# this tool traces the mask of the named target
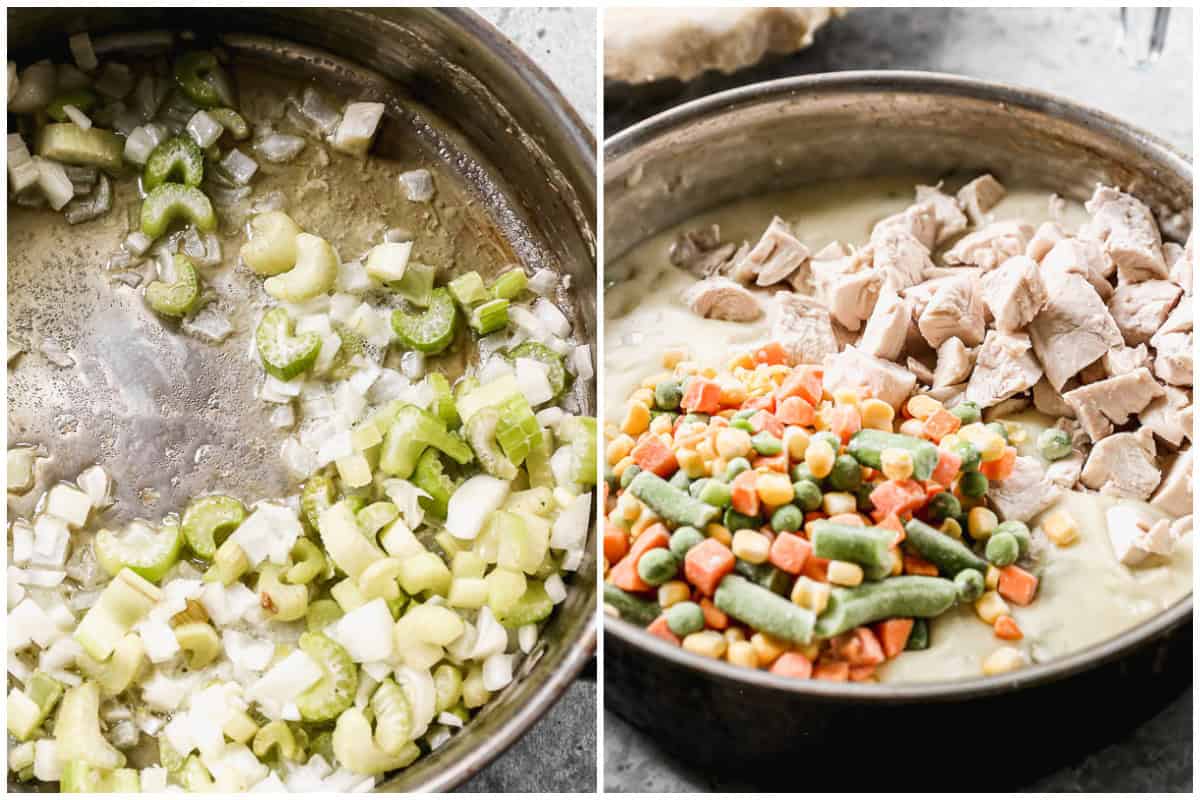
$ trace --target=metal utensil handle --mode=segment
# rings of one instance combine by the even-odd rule
[[[1118,48],[1125,56],[1134,69],[1146,69],[1157,60],[1163,50],[1171,9],[1164,7],[1121,7],[1119,17]]]

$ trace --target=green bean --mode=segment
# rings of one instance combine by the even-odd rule
[[[994,532],[987,540],[985,551],[987,560],[997,567],[1007,567],[1016,561],[1020,552],[1020,547],[1017,537],[1009,532]]]
[[[864,483],[854,490],[858,511],[865,513],[873,511],[875,507],[870,497],[875,488],[877,488],[878,483]]]
[[[150,191],[167,182],[180,183],[187,186],[197,187],[202,183],[204,172],[203,154],[194,141],[188,136],[176,136],[162,142],[151,152],[143,172],[143,186],[146,191]]]
[[[901,449],[909,452],[912,457],[913,465],[912,479],[919,481],[929,480],[939,460],[938,450],[933,444],[925,440],[910,436],[871,429],[863,429],[853,434],[846,451],[861,464],[877,469],[882,469],[881,455],[884,449]]]
[[[766,431],[762,431],[752,437],[751,442],[753,447],[758,454],[765,456],[774,456],[782,452],[782,441]]]
[[[684,470],[679,470],[672,475],[668,482],[671,486],[681,491],[690,493],[690,489],[692,481]]]
[[[970,568],[959,571],[953,579],[957,590],[959,601],[965,603],[973,602],[981,596],[985,589],[985,582],[983,574],[975,569]]]
[[[142,204],[140,220],[142,233],[155,240],[164,234],[175,220],[182,219],[194,225],[199,231],[208,233],[216,230],[217,219],[209,198],[198,188],[176,183],[164,183],[151,191]]]
[[[657,603],[629,593],[606,581],[603,585],[604,593],[604,603],[614,608],[624,620],[643,626],[648,625],[661,614],[661,608]]]
[[[440,353],[450,345],[454,337],[458,315],[457,308],[449,292],[444,289],[435,289],[431,292],[428,310],[418,314],[398,310],[393,312],[392,326],[401,344],[407,349],[420,351],[429,354]]]
[[[804,520],[803,513],[797,506],[789,504],[776,509],[771,518],[771,528],[777,532],[794,532],[803,527]]]
[[[660,409],[671,411],[678,409],[682,398],[682,390],[679,382],[672,380],[658,382],[655,388],[655,405]]]
[[[691,549],[704,541],[706,537],[698,530],[689,526],[681,526],[674,531],[670,538],[669,549],[679,560],[683,559]]]
[[[963,495],[974,498],[982,497],[988,491],[989,485],[988,478],[980,472],[976,471],[965,471],[959,479],[959,487]]]
[[[690,601],[678,602],[666,610],[665,614],[668,627],[676,636],[685,637],[690,634],[703,630],[705,626],[705,620],[703,612],[699,605]]]
[[[238,527],[246,516],[245,508],[241,502],[234,498],[223,495],[212,495],[192,500],[187,507],[182,518],[182,532],[189,547],[197,556],[210,561],[216,552],[216,546]]]
[[[653,548],[642,555],[637,562],[637,571],[642,580],[652,586],[659,586],[674,578],[678,573],[680,561],[668,548]]]
[[[815,480],[804,479],[796,481],[793,485],[794,499],[797,505],[804,511],[815,511],[821,507],[823,500],[823,493]]]
[[[175,277],[175,281],[171,283],[155,280],[148,284],[145,290],[145,299],[150,308],[160,315],[175,317],[183,317],[196,306],[200,295],[200,285],[196,269],[190,260],[182,254],[175,254],[173,258]]]
[[[982,573],[987,571],[987,562],[980,558],[963,543],[917,519],[913,519],[905,524],[906,537],[905,544],[917,551],[918,555],[935,565],[943,575],[953,576],[965,569],[975,569]]]
[[[828,605],[816,622],[816,633],[823,638],[833,637],[859,626],[894,617],[936,617],[950,608],[958,598],[957,588],[953,581],[934,577],[906,575],[863,584],[852,588],[837,587],[832,590]]]
[[[205,108],[236,105],[235,99],[230,78],[213,53],[208,51],[193,51],[181,55],[176,61],[174,67],[174,77],[176,82],[191,101]]]
[[[1047,461],[1057,461],[1070,455],[1072,451],[1071,438],[1067,432],[1058,428],[1048,428],[1041,433],[1037,440],[1037,446],[1040,453]]]
[[[919,651],[928,649],[930,642],[930,637],[929,624],[927,620],[918,618],[914,620],[914,625],[910,633],[905,646],[905,651]]]
[[[757,529],[760,521],[758,517],[752,517],[741,513],[730,507],[725,510],[723,517],[723,524],[729,531],[734,532],[743,529]]]
[[[980,421],[982,416],[981,410],[978,404],[972,401],[963,401],[950,409],[950,413],[959,418],[963,425],[972,424]]]
[[[738,558],[735,563],[735,572],[753,583],[766,589],[776,595],[787,596],[793,582],[793,577],[768,563],[754,564]]]
[[[794,643],[807,644],[812,638],[816,617],[812,611],[801,607],[780,596],[737,575],[728,575],[720,582],[714,597],[714,604],[728,615],[760,631]]]
[[[291,335],[292,324],[286,310],[279,305],[266,312],[256,330],[256,342],[259,355],[266,371],[281,380],[288,381],[307,371],[315,362],[322,346],[322,340],[316,332],[310,332],[296,336]]]
[[[894,565],[894,558],[889,549],[897,537],[895,531],[882,528],[845,525],[819,520],[812,523],[812,534],[813,554],[820,558],[850,562],[861,565],[868,580],[878,580],[890,574]]]
[[[659,516],[675,525],[689,525],[701,530],[719,514],[719,509],[692,498],[687,493],[672,486],[654,473],[643,471],[630,484],[629,491]]]
[[[969,472],[978,470],[981,463],[981,454],[979,449],[974,443],[963,440],[956,444],[953,452],[961,459],[960,471],[965,472]]]
[[[837,491],[852,491],[858,489],[862,482],[862,467],[852,455],[842,454],[837,457],[829,477],[830,485]]]
[[[640,467],[635,464],[630,464],[623,472],[620,479],[620,488],[627,489],[632,482],[642,470]]]

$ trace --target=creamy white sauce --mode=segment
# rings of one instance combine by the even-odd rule
[[[813,253],[834,240],[859,245],[866,241],[874,223],[911,205],[914,185],[931,180],[908,177],[842,182],[753,198],[704,214],[642,242],[606,269],[605,320],[605,406],[608,419],[618,419],[625,401],[646,377],[662,372],[662,351],[683,346],[694,360],[715,367],[770,335],[769,315],[749,324],[699,318],[682,301],[682,294],[697,278],[669,264],[668,247],[681,232],[718,222],[723,241],[756,241],[775,214],[784,218]],[[980,676],[982,660],[999,647],[1012,644],[1022,650],[1032,663],[1041,663],[1106,640],[1156,615],[1190,593],[1192,584],[1192,534],[1181,540],[1173,556],[1130,569],[1117,562],[1108,537],[1105,510],[1120,501],[1092,493],[1067,492],[1051,510],[1062,507],[1074,516],[1080,529],[1079,541],[1066,548],[1047,544],[1037,598],[1028,608],[1011,607],[1025,637],[1017,643],[1002,642],[968,605],[956,608],[931,624],[931,648],[907,653],[887,663],[879,672],[884,681],[916,682]],[[993,212],[995,220],[1021,218],[1035,225],[1052,218],[1046,192],[1012,190]],[[1021,454],[1034,455],[1036,435],[1050,420],[1034,412],[1012,418],[1028,426],[1028,437]],[[1059,221],[1070,234],[1087,218],[1081,206],[1068,202]],[[1154,516],[1162,515],[1145,504],[1137,504]]]

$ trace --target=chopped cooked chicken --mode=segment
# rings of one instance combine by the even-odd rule
[[[952,408],[964,399],[963,397],[967,384],[965,383],[959,383],[942,387],[935,387],[926,392],[929,396],[938,401],[948,408]]]
[[[960,383],[967,380],[974,364],[974,358],[972,353],[958,337],[953,336],[946,339],[937,349],[937,357],[932,386],[938,388]]]
[[[1170,526],[1170,533],[1177,541],[1193,531],[1193,514],[1190,513],[1185,516],[1179,518],[1173,521]]]
[[[1146,280],[1167,278],[1168,271],[1163,252],[1160,231],[1149,208],[1138,199],[1113,187],[1097,186],[1092,197],[1084,206],[1092,216],[1091,222],[1085,226],[1084,234],[1103,243],[1105,250],[1116,264],[1121,283],[1134,283]]]
[[[1152,431],[1158,438],[1174,447],[1178,447],[1185,438],[1191,439],[1191,400],[1185,391],[1168,385],[1162,387],[1164,393],[1153,400],[1138,416],[1142,428]]]
[[[1188,237],[1186,245],[1182,248],[1173,243],[1164,244],[1164,256],[1169,268],[1169,279],[1181,287],[1187,295],[1192,295],[1193,289],[1194,263],[1193,234]]]
[[[1193,331],[1194,315],[1193,303],[1189,300],[1177,304],[1158,329],[1156,333],[1165,335],[1170,333],[1189,332]],[[1150,342],[1153,346],[1153,337]]]
[[[1123,338],[1106,306],[1087,280],[1074,273],[1043,270],[1048,299],[1047,303],[1030,324],[1028,330],[1035,351],[1052,386],[1061,392],[1066,381],[1103,356],[1109,349],[1123,344]]]
[[[1026,522],[1057,501],[1061,494],[1059,487],[1047,479],[1039,459],[1021,456],[1015,459],[1012,473],[1007,479],[990,482],[987,497],[1001,520],[1015,520]]]
[[[1030,323],[1045,304],[1047,297],[1037,262],[1028,256],[1021,255],[1010,258],[996,270],[986,273],[982,281],[982,298],[1000,331],[1011,332],[1022,330]]]
[[[877,223],[872,229],[871,240],[879,239],[885,231],[895,228],[911,235],[928,250],[932,250],[936,243],[939,226],[933,202],[918,202],[901,212],[885,218]]]
[[[992,270],[1011,257],[1023,254],[1034,233],[1032,226],[1020,221],[1003,221],[990,224],[980,230],[968,234],[956,242],[944,255],[945,264],[976,266],[986,271]]]
[[[955,198],[941,191],[939,187],[919,185],[916,188],[916,202],[921,203],[929,203],[933,206],[937,228],[934,245],[939,245],[965,231],[968,226],[968,220]]]
[[[1166,383],[1178,386],[1192,386],[1194,370],[1194,333],[1173,332],[1175,333],[1158,334],[1150,341],[1156,352],[1154,371],[1157,376]]]
[[[913,373],[921,384],[925,386],[931,386],[933,382],[933,371],[923,362],[911,356],[906,358],[906,365],[909,371]]]
[[[865,327],[858,345],[860,350],[874,356],[892,361],[897,360],[904,349],[912,314],[910,303],[891,290],[885,289],[878,301]]]
[[[979,350],[974,368],[965,393],[966,400],[975,402],[982,408],[987,408],[1034,386],[1042,375],[1042,369],[1032,354],[1030,338],[1024,334],[1007,334],[991,329]]]
[[[1108,307],[1127,344],[1133,346],[1147,342],[1160,329],[1182,294],[1182,289],[1169,280],[1148,280],[1135,283],[1121,283],[1115,290],[1108,303]]]
[[[1131,372],[1091,383],[1065,393],[1063,397],[1074,409],[1081,424],[1093,441],[1099,441],[1111,433],[1114,425],[1124,424],[1129,417],[1142,411],[1156,398],[1162,396],[1164,392],[1147,368],[1142,367]]]
[[[1109,280],[1115,271],[1115,265],[1098,241],[1078,238],[1067,238],[1059,242],[1041,259],[1040,264],[1044,272],[1055,271],[1071,272],[1083,276],[1105,301],[1113,294],[1113,288]]]
[[[958,201],[974,225],[979,226],[985,224],[987,220],[987,213],[999,203],[1006,195],[1006,189],[991,174],[985,174],[965,184],[958,192],[957,197]]]
[[[1032,395],[1034,406],[1042,413],[1052,417],[1061,417],[1074,418],[1076,412],[1057,390],[1049,384],[1048,380],[1044,376],[1033,386]]]
[[[753,275],[758,286],[768,286],[785,280],[809,258],[809,250],[793,233],[789,225],[778,217],[774,217],[760,239],[733,268],[736,280]]]
[[[1108,495],[1143,500],[1148,499],[1161,481],[1161,472],[1156,462],[1156,451],[1153,436],[1149,431],[1142,430],[1137,433],[1117,433],[1103,439],[1094,445],[1081,472],[1080,480],[1087,487]]]
[[[1070,490],[1078,483],[1084,462],[1084,455],[1076,449],[1071,455],[1053,462],[1046,469],[1046,478],[1054,485],[1064,489]]]
[[[1068,237],[1066,233],[1058,222],[1046,222],[1039,226],[1026,248],[1025,255],[1037,262],[1042,260],[1058,242]]]
[[[818,300],[802,295],[786,292],[777,292],[773,297],[773,311],[772,338],[783,346],[790,364],[821,364],[826,356],[837,352],[840,348],[832,326],[829,310]]]
[[[1145,344],[1140,344],[1135,347],[1128,347],[1124,346],[1114,348],[1104,355],[1101,360],[1103,368],[1108,376],[1117,376],[1131,372],[1141,367],[1149,368],[1151,364],[1149,352]]]
[[[980,293],[980,280],[974,275],[964,275],[938,280],[936,289],[918,319],[918,329],[929,345],[936,349],[947,339],[953,336],[960,338],[967,345],[974,346],[983,341],[986,326],[983,302]]]
[[[824,302],[837,322],[849,331],[858,331],[871,314],[881,291],[882,275],[871,268],[863,268],[854,256],[840,260],[817,262],[812,263],[815,295]]]
[[[882,274],[885,287],[889,287],[897,292],[920,283],[925,279],[926,271],[933,266],[928,250],[915,236],[897,227],[890,227],[878,232],[872,239],[871,244],[873,251],[873,267]]]
[[[1140,565],[1152,555],[1169,555],[1174,549],[1174,538],[1170,532],[1171,521],[1164,519],[1156,519],[1141,509],[1132,505],[1120,504],[1110,508],[1106,513],[1106,525],[1114,553],[1119,563],[1131,567]]]
[[[719,225],[713,224],[707,227],[684,232],[671,244],[668,253],[670,263],[690,272],[698,277],[708,277],[718,272],[723,265],[734,255],[736,248],[734,243],[721,243]]]
[[[1189,447],[1179,453],[1150,502],[1155,507],[1173,517],[1181,517],[1192,513],[1194,488],[1193,469],[1193,450]]]
[[[880,399],[894,407],[898,407],[905,402],[916,386],[916,377],[908,370],[892,362],[880,359],[862,352],[853,346],[848,346],[842,352],[827,357],[824,362],[826,384],[835,388],[857,388],[863,395]]]
[[[1110,376],[1102,357],[1084,368],[1077,376],[1081,384],[1085,385],[1104,380]]]
[[[739,322],[747,322],[759,319],[763,314],[763,309],[757,297],[737,282],[721,277],[713,277],[698,282],[688,289],[684,296],[684,301],[695,314],[704,317]]]

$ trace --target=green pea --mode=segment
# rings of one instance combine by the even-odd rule
[[[986,428],[996,433],[1002,437],[1007,444],[1009,441],[1009,435],[1006,426],[999,422],[990,422],[985,425]]]
[[[669,483],[673,486],[683,491],[688,491],[690,487],[691,481],[686,472],[679,470],[670,478]]]
[[[793,485],[795,504],[805,511],[814,511],[822,506],[823,494],[817,484],[810,480],[798,480]]]
[[[748,420],[758,413],[758,409],[740,409],[733,414],[731,420]]]
[[[1043,431],[1037,439],[1037,446],[1040,453],[1047,461],[1057,461],[1070,455],[1072,451],[1071,438],[1067,432],[1058,428],[1050,428]]]
[[[829,479],[831,486],[837,491],[851,491],[857,489],[862,483],[862,468],[859,463],[854,457],[844,453],[836,458]]]
[[[720,508],[724,508],[729,506],[731,502],[731,487],[727,484],[717,479],[713,478],[706,481],[699,495],[699,499],[706,504]]]
[[[771,517],[771,528],[777,532],[795,532],[803,526],[804,518],[803,513],[799,507],[790,504],[779,507]]]
[[[752,447],[761,455],[770,456],[778,455],[782,450],[782,441],[764,430],[751,438]]]
[[[699,605],[690,601],[684,601],[675,604],[666,610],[665,614],[668,627],[676,636],[682,637],[704,630],[705,622],[703,612]]]
[[[928,506],[929,513],[936,520],[942,520],[948,518],[955,518],[962,514],[962,510],[961,503],[954,495],[948,492],[940,492],[931,499]]]
[[[660,547],[649,550],[638,559],[637,570],[640,577],[648,584],[652,586],[659,586],[674,578],[679,568],[679,559],[669,549]]]
[[[730,484],[739,474],[751,468],[750,462],[745,457],[736,457],[728,462],[723,479]]]
[[[679,382],[671,380],[658,383],[655,388],[655,405],[660,409],[672,411],[678,408],[682,397],[682,390]]]
[[[731,420],[730,427],[744,431],[753,434],[754,430],[753,426],[750,421],[744,418]]]
[[[792,466],[791,471],[791,477],[794,482],[809,481],[819,486],[821,480],[815,477],[806,463],[801,462]]]
[[[622,489],[626,489],[637,475],[643,470],[640,467],[634,464],[626,467],[621,476],[620,481],[620,486]]]
[[[976,569],[968,568],[962,570],[955,575],[954,580],[960,601],[966,603],[973,602],[983,594],[985,587],[984,576]]]
[[[839,453],[842,447],[842,442],[840,437],[828,431],[822,431],[815,434],[811,437],[810,442],[825,441],[830,445],[834,453]]]
[[[674,531],[670,537],[669,548],[676,558],[682,560],[690,549],[704,541],[705,537],[698,529],[688,526],[682,526]]]
[[[978,404],[972,401],[965,401],[960,403],[950,410],[950,413],[954,415],[960,419],[963,425],[975,423],[980,421],[982,416],[980,408]]]
[[[981,497],[987,492],[989,484],[987,477],[980,472],[976,471],[969,471],[964,473],[960,479],[959,488],[965,496],[976,498]]]
[[[987,540],[985,553],[987,560],[998,567],[1005,567],[1015,562],[1019,556],[1020,548],[1018,539],[1010,532],[998,533],[994,532]]]
[[[731,532],[743,529],[750,529],[757,530],[759,523],[759,518],[748,516],[736,511],[732,508],[727,508],[723,517],[723,525]]]
[[[1019,546],[1019,555],[1023,555],[1027,553],[1031,544],[1031,534],[1029,528],[1024,522],[1017,520],[1007,520],[1000,523],[997,528],[993,531],[993,536],[1000,534],[1009,534],[1015,537]]]
[[[976,445],[967,441],[961,441],[954,446],[954,452],[961,460],[960,470],[964,472],[977,471],[981,463],[981,455],[980,451]]]

